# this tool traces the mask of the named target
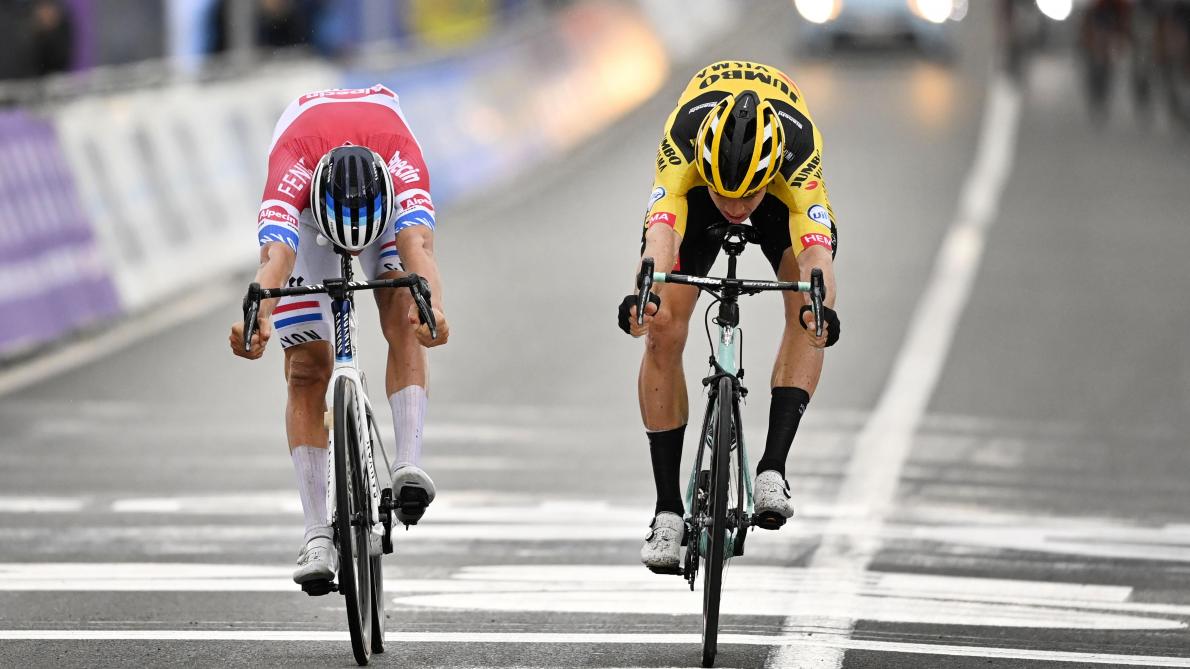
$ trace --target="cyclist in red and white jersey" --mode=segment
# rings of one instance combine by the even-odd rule
[[[430,193],[430,180],[420,147],[403,116],[397,94],[380,84],[366,89],[318,91],[302,96],[288,106],[277,123],[268,160],[268,175],[257,220],[262,262],[255,279],[264,288],[317,283],[340,272],[337,248],[357,256],[370,279],[395,278],[407,271],[422,275],[430,284],[439,337],[434,340],[419,318],[408,291],[376,290],[383,333],[389,345],[386,382],[396,433],[393,478],[394,497],[407,487],[422,487],[431,502],[435,494],[433,482],[419,466],[425,413],[427,364],[424,348],[445,344],[450,330],[442,310],[442,286],[433,251],[435,212]],[[243,323],[231,327],[230,343],[236,355],[257,360],[275,334],[284,350],[288,394],[286,428],[307,527],[293,580],[333,580],[337,567],[326,507],[328,433],[323,423],[326,391],[333,367],[330,298],[324,294],[263,301],[258,326],[248,351],[243,350]]]

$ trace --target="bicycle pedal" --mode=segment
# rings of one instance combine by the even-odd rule
[[[786,523],[787,519],[778,513],[774,512],[766,512],[756,516],[753,522],[755,526],[768,530],[778,530]]]
[[[338,590],[336,583],[330,580],[312,580],[301,583],[301,590],[310,596],[322,596]]]
[[[406,527],[417,524],[424,514],[429,503],[429,497],[427,491],[417,487],[408,486],[401,489],[397,500],[396,517],[399,522],[403,523]]]
[[[680,567],[668,568],[649,566],[646,567],[654,573],[658,574],[682,576],[684,572]]]

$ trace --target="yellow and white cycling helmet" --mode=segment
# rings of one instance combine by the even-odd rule
[[[745,198],[754,194],[769,183],[779,172],[783,160],[785,143],[783,127],[772,104],[760,98],[754,91],[749,90],[733,95],[729,95],[715,105],[703,120],[696,135],[697,167],[699,173],[713,191],[727,198]]]

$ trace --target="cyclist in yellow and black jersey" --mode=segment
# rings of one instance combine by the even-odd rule
[[[705,67],[692,78],[667,121],[657,155],[655,181],[644,223],[642,256],[654,258],[658,269],[669,268],[689,275],[706,276],[721,249],[721,241],[708,230],[720,222],[749,223],[759,232],[761,248],[781,281],[808,280],[812,268],[822,268],[827,290],[823,337],[816,337],[814,319],[801,315],[808,298],[800,293],[784,293],[786,325],[773,371],[769,429],[765,450],[757,466],[756,509],[762,528],[778,529],[793,512],[784,465],[802,415],[820,378],[825,348],[837,342],[840,328],[834,308],[836,290],[833,263],[837,242],[835,222],[822,172],[822,141],[799,88],[784,72],[765,64],[725,60]],[[638,387],[642,416],[649,442],[657,496],[655,516],[641,552],[642,563],[661,572],[678,567],[684,508],[680,490],[680,461],[689,408],[681,356],[698,294],[696,287],[664,283],[650,299],[643,326],[636,325],[635,291],[623,300],[618,311],[619,326],[634,336],[648,336]]]

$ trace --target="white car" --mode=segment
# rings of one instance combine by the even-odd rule
[[[839,45],[848,42],[882,44],[912,41],[925,51],[944,54],[949,51],[949,25],[964,18],[967,12],[967,0],[794,0],[793,4],[803,20],[799,32],[800,45],[813,49]]]

